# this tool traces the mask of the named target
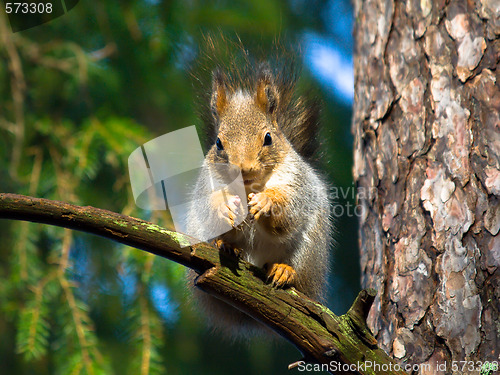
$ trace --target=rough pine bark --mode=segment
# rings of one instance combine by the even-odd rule
[[[379,291],[369,318],[369,325],[382,347],[401,362],[433,365],[430,370],[420,370],[420,374],[455,373],[459,374],[478,373],[478,363],[465,367],[452,361],[499,361],[500,347],[500,76],[500,2],[496,0],[447,1],[415,0],[400,1],[382,0],[355,0],[355,99],[353,129],[355,138],[354,177],[358,187],[358,202],[364,208],[360,223],[360,244],[363,288],[372,287]]]

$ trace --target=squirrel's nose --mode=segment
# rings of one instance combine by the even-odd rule
[[[247,167],[241,167],[241,172],[243,176],[250,175],[252,171],[252,169]]]
[[[239,167],[243,176],[249,176],[255,173],[256,169],[256,167],[255,163],[241,163]]]

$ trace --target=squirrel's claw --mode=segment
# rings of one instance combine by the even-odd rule
[[[228,205],[224,204],[220,206],[218,211],[218,215],[217,215],[219,219],[224,221],[229,225],[234,228],[235,218],[236,217],[234,214],[230,209]]]
[[[267,276],[267,281],[271,283],[271,285],[278,288],[282,288],[288,286],[290,286],[294,284],[296,280],[296,271],[290,266],[286,264],[275,263],[268,267]]]
[[[225,202],[220,205],[218,211],[218,218],[225,221],[229,225],[234,228],[235,226],[235,221],[237,217],[240,213],[242,209],[241,206],[241,199],[237,196],[233,196],[235,197],[231,197],[227,203]]]
[[[272,204],[272,200],[264,193],[260,193],[256,194],[251,192],[248,197],[250,202],[248,203],[250,215],[257,221],[261,216],[266,214],[270,211]]]
[[[217,239],[215,240],[214,241],[214,246],[218,248],[221,251],[227,254],[233,255],[239,257],[242,253],[241,249],[236,248],[229,244],[230,243],[225,242],[221,239]]]

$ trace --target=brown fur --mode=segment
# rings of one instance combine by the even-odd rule
[[[261,64],[254,76],[250,75],[242,81],[235,81],[234,76],[219,69],[213,74],[210,108],[213,137],[213,143],[206,156],[206,162],[193,196],[208,195],[206,177],[214,165],[218,163],[235,165],[240,168],[245,183],[246,197],[241,197],[241,203],[248,205],[249,215],[244,222],[218,238],[217,243],[224,249],[232,248],[240,250],[243,258],[257,266],[266,268],[269,283],[277,287],[294,286],[313,299],[322,299],[326,290],[329,256],[331,225],[329,215],[328,189],[324,181],[308,162],[315,151],[318,127],[316,107],[305,107],[306,99],[294,99],[295,78],[287,71],[273,71],[268,64]],[[254,321],[241,312],[206,294],[195,290],[195,296],[202,308],[206,310],[212,324],[232,336],[248,333],[255,325]],[[193,204],[188,214],[188,228],[191,234],[202,233],[218,216],[234,227],[234,210],[228,202],[221,202],[217,193],[213,193],[213,198],[201,207]],[[195,276],[192,272],[189,279],[193,282]]]

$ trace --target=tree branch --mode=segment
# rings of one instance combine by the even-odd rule
[[[323,364],[323,370],[338,373],[353,374],[405,374],[385,352],[376,346],[376,342],[366,326],[366,317],[376,294],[374,290],[362,291],[347,314],[338,317],[324,306],[310,299],[293,288],[285,290],[277,289],[265,284],[262,271],[251,264],[224,254],[206,243],[189,246],[188,236],[167,230],[149,222],[89,206],[83,207],[62,202],[13,194],[0,193],[0,218],[38,222],[96,234],[177,262],[196,271],[201,275],[195,284],[203,290],[227,302],[268,326],[295,345],[304,354],[304,362],[296,362],[294,366],[309,364]]]

